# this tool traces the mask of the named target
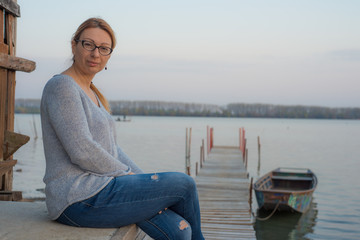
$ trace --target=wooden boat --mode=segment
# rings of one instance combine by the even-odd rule
[[[316,175],[309,169],[299,168],[277,168],[258,179],[254,184],[254,189],[259,208],[260,209],[271,210],[277,208],[277,210],[292,211],[296,211],[302,213],[306,212],[309,208],[312,200],[312,195],[318,183]]]
[[[117,121],[124,122],[131,122],[131,119],[127,119],[125,115],[124,116],[122,119],[119,117],[118,116],[115,120]]]

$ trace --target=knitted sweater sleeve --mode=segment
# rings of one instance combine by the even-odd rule
[[[129,158],[127,154],[123,152],[121,148],[118,145],[117,147],[118,155],[120,159],[120,161],[124,163],[129,166],[130,166],[132,172],[136,174],[140,174],[144,173],[143,170],[138,167],[136,163]]]
[[[87,122],[87,116],[84,111],[83,100],[80,95],[79,89],[75,88],[71,81],[62,80],[58,81],[49,82],[46,86],[43,93],[43,100],[42,111],[47,117],[53,131],[48,131],[48,134],[52,134],[57,135],[47,139],[59,139],[53,143],[60,141],[61,146],[69,157],[72,163],[79,166],[80,168],[89,173],[104,176],[118,176],[127,174],[131,171],[130,167],[124,164],[107,152],[98,142],[94,141]]]

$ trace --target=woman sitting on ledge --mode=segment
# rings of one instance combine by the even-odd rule
[[[116,44],[114,33],[110,26],[102,19],[92,18],[82,23],[74,34],[71,42],[73,57],[73,63],[71,67],[50,79],[43,90],[41,105],[41,117],[46,164],[46,172],[44,177],[47,208],[51,219],[67,225],[79,227],[107,228],[120,227],[135,223],[153,239],[204,239],[201,231],[199,202],[195,183],[192,178],[183,173],[169,172],[154,174],[145,174],[121,149],[116,142],[116,132],[115,123],[110,113],[109,104],[92,82],[95,75],[104,69]]]

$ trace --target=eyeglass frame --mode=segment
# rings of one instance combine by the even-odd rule
[[[94,51],[97,47],[99,50],[99,54],[103,56],[107,56],[111,54],[113,51],[113,49],[109,47],[102,46],[98,46],[93,42],[88,40],[84,40],[77,39],[73,40],[78,43],[79,42],[81,42],[82,47],[86,50],[89,51]],[[90,43],[94,45],[94,48],[91,50],[84,47],[84,43],[86,42]],[[110,52],[109,53],[105,55],[101,53],[100,48],[103,48],[110,49]]]

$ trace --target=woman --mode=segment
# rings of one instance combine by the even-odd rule
[[[116,142],[115,122],[109,113],[109,104],[92,82],[95,75],[104,69],[116,44],[114,33],[110,26],[102,19],[90,18],[79,26],[71,41],[73,60],[72,66],[61,74],[55,76],[49,80],[43,91],[41,106],[41,115],[46,165],[46,171],[44,179],[46,186],[46,202],[49,214],[52,219],[64,224],[81,227],[101,227],[106,228],[119,227],[135,223],[150,236],[155,239],[204,239],[201,232],[200,221],[200,212],[196,186],[192,178],[182,173],[172,173],[144,174],[140,168],[120,149]]]

